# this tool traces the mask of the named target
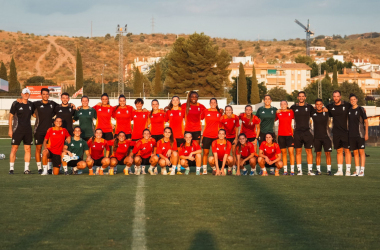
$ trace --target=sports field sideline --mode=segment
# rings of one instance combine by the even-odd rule
[[[0,161],[0,182],[1,190],[0,249],[145,249],[239,249],[260,249],[264,248],[301,249],[379,249],[380,225],[380,190],[379,148],[367,148],[365,152],[371,156],[367,158],[365,177],[303,176],[253,176],[196,176],[193,171],[190,176],[133,176],[125,176],[121,173],[114,176],[88,176],[86,171],[84,175],[70,176],[41,176],[37,174],[23,175],[23,146],[18,150],[14,176],[8,175],[9,165],[10,140],[0,140],[0,153],[6,154],[6,160]],[[334,151],[332,170],[336,172],[336,156]],[[32,158],[31,167],[32,172],[37,173],[35,163]],[[322,157],[322,171],[326,173],[326,166]],[[304,175],[308,167],[304,164]]]

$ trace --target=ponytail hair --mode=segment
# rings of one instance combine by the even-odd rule
[[[238,137],[237,145],[236,146],[236,150],[239,151],[241,150],[242,143],[241,145],[239,138],[242,136],[246,138],[247,140],[247,135],[246,137],[245,133],[240,133]]]
[[[222,128],[220,129],[219,129],[218,133],[222,131],[224,131],[225,135],[224,141],[227,146],[226,132],[226,130]]]
[[[216,100],[215,101],[217,105],[216,104],[216,108],[217,110],[219,114],[220,112],[220,108],[219,110],[217,99],[215,98],[211,98],[210,100],[210,104],[212,100]]]
[[[122,94],[121,94],[118,99],[119,99],[119,102],[115,109],[115,112],[120,106],[120,99],[122,98],[126,99],[126,97]]]
[[[191,96],[192,94],[196,94],[198,99],[199,95],[196,91],[191,91],[188,93],[187,100],[186,111],[186,115],[188,115],[189,110],[190,106],[190,102]]]
[[[251,116],[250,120],[249,125],[252,123],[253,117],[254,116],[252,112],[251,114]],[[246,105],[245,107],[245,111],[247,107],[249,107],[253,110],[251,105]]]
[[[109,105],[109,97],[107,93],[103,93],[101,96],[101,98],[104,96],[106,96],[108,100],[107,105]]]
[[[185,131],[184,138],[186,134],[190,134],[192,136],[192,133],[190,132],[186,132]],[[185,141],[182,145],[181,143],[181,147],[186,145],[186,139]],[[193,138],[192,138],[190,144],[191,147],[193,143]]]
[[[154,101],[155,102],[156,101],[159,105],[159,101],[157,99],[153,99],[151,103],[152,105]],[[153,108],[152,108],[150,116],[154,115],[153,114]]]
[[[101,129],[99,128],[95,130],[94,134],[91,138],[92,142],[94,142],[95,138],[96,131],[100,130],[102,133],[103,133]]]

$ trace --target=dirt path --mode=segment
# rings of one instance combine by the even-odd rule
[[[47,47],[47,49],[38,59],[36,63],[35,68],[37,72],[37,75],[42,75],[42,71],[41,67],[40,63],[41,65],[42,59],[43,61],[45,57],[51,50],[51,45],[50,43]]]

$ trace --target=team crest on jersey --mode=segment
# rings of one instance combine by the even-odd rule
[[[108,114],[110,111],[110,109],[108,109]]]
[[[227,122],[224,123],[227,124]]]
[[[306,111],[309,109],[306,107],[305,110]]]
[[[128,109],[126,113],[128,114],[129,113]]]
[[[271,110],[271,114],[273,114],[273,110]]]
[[[91,111],[90,110],[89,115],[91,115]]]
[[[80,147],[82,147],[82,143],[80,143]]]
[[[61,133],[63,136],[63,131]]]
[[[179,116],[181,116],[181,112],[179,112]]]
[[[355,115],[357,115],[357,111],[356,110]]]
[[[143,115],[143,118],[145,118],[145,115]]]
[[[52,108],[53,108],[51,103],[50,106]]]
[[[198,111],[200,111],[200,108],[198,106]]]

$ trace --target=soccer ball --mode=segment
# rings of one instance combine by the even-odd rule
[[[0,154],[0,160],[4,160],[5,158],[5,154]]]

